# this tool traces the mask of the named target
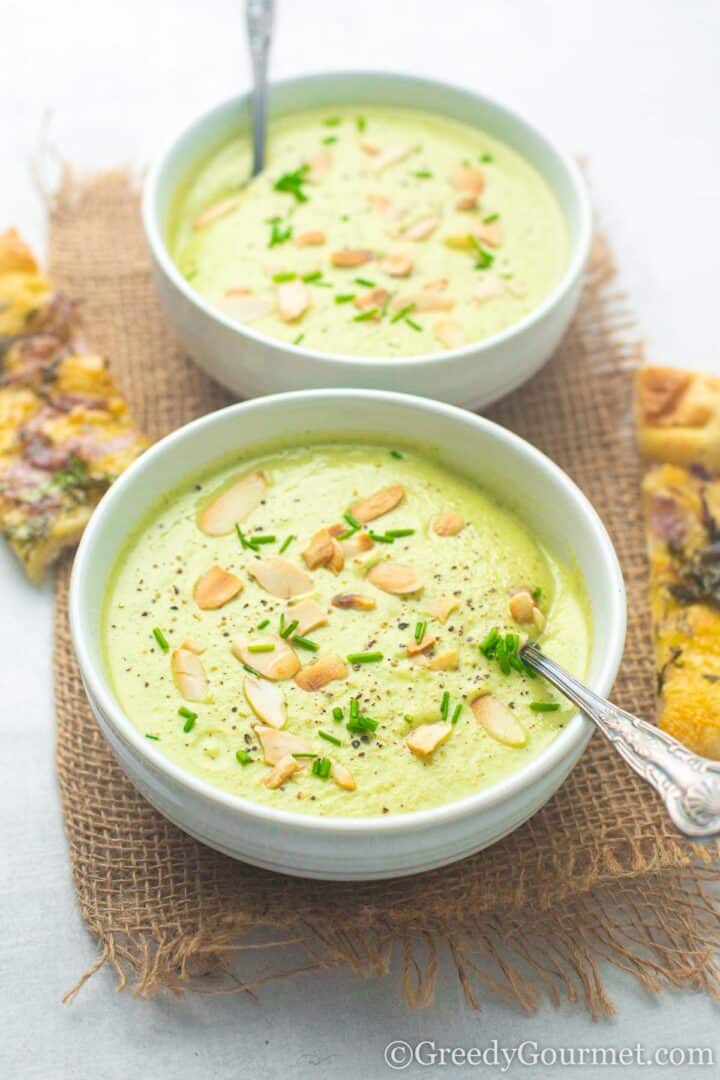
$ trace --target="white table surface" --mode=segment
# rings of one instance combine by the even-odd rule
[[[702,995],[665,993],[656,999],[643,993],[631,978],[609,968],[605,979],[619,1011],[617,1019],[593,1024],[579,1007],[544,1008],[533,1017],[495,1001],[476,1014],[467,1009],[452,969],[442,967],[436,1006],[420,1013],[403,1007],[396,978],[366,982],[338,972],[266,987],[259,1006],[242,997],[137,1000],[114,992],[114,975],[105,970],[93,978],[70,1007],[59,999],[96,955],[74,904],[52,760],[54,738],[51,681],[51,587],[29,588],[6,549],[0,548],[0,678],[4,748],[0,764],[0,818],[3,824],[0,936],[0,1077],[93,1080],[135,1075],[147,1080],[180,1078],[371,1077],[389,1075],[381,1052],[390,1039],[433,1039],[445,1046],[485,1045],[494,1038],[507,1047],[531,1039],[547,1046],[710,1046],[720,1062],[716,1009]],[[567,148],[589,157],[596,203],[613,244],[652,360],[720,371],[717,320],[719,274],[720,144],[717,111],[720,70],[720,6],[712,0],[554,0],[363,0],[280,0],[273,69],[277,77],[326,68],[396,68],[450,79],[493,94],[519,109]],[[63,155],[85,170],[127,162],[142,164],[184,119],[247,84],[250,71],[244,46],[241,0],[124,0],[123,4],[5,0],[1,3],[0,128],[3,132],[1,225],[15,223],[40,252],[44,249],[45,211],[31,181],[30,164],[49,118],[50,138]],[[591,1067],[512,1069],[505,1074],[594,1078],[617,1071]],[[494,1071],[461,1066],[435,1070],[414,1065],[402,1075],[489,1075]],[[719,1064],[710,1069],[645,1067],[643,1077],[717,1075]]]

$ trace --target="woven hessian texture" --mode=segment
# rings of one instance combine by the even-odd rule
[[[581,1000],[595,1016],[613,1011],[602,988],[601,965],[610,961],[634,973],[649,990],[669,985],[718,991],[718,974],[712,958],[720,936],[705,880],[715,876],[714,857],[679,840],[655,796],[597,736],[566,783],[547,806],[512,836],[462,863],[416,877],[377,883],[327,883],[292,879],[249,867],[203,847],[158,815],[125,779],[90,714],[73,654],[67,623],[68,558],[58,571],[55,658],[58,773],[79,909],[101,949],[97,965],[114,964],[121,983],[147,994],[161,988],[227,992],[248,989],[250,976],[243,968],[242,941],[262,930],[294,942],[293,947],[268,943],[283,975],[289,951],[302,950],[301,971],[345,964],[368,976],[397,970],[407,1002],[421,1006],[432,1001],[439,949],[450,949],[469,1004],[498,993],[531,1009],[541,998]],[[610,253],[597,241],[578,316],[557,354],[540,374],[489,413],[493,418],[537,445],[571,475],[593,502],[613,537],[629,591],[629,624],[625,659],[614,694],[619,705],[642,715],[652,715],[654,700],[644,547],[639,505],[639,470],[630,415],[632,372],[640,354],[624,299],[615,291]],[[228,402],[228,396],[185,359],[165,321],[153,290],[140,223],[138,198],[128,177],[120,171],[82,182],[69,177],[51,212],[50,269],[57,286],[81,301],[85,327],[94,347],[108,355],[140,427],[153,439]]]

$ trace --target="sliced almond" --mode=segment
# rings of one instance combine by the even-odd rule
[[[238,322],[248,323],[268,315],[272,309],[271,303],[266,299],[246,293],[234,292],[228,293],[220,300],[215,303],[215,307],[222,313]]]
[[[527,288],[524,283],[517,281],[509,281],[506,287],[508,292],[515,298],[521,298],[527,295]]]
[[[201,610],[214,610],[221,607],[235,597],[243,588],[243,583],[237,576],[216,565],[214,565],[197,580],[194,588],[193,595],[196,603]]]
[[[279,730],[270,726],[256,725],[254,730],[262,747],[264,759],[267,764],[275,765],[287,755],[310,753],[310,749],[301,737],[286,730]]]
[[[358,138],[358,147],[365,153],[371,156],[377,156],[380,152],[380,146],[375,142],[366,138]]]
[[[243,637],[238,637],[232,642],[231,649],[236,658],[253,669],[266,678],[275,681],[282,681],[293,677],[300,668],[300,662],[296,654],[287,641],[278,635],[266,634],[251,641]],[[273,651],[261,652],[250,651],[249,646],[256,644],[273,644]]]
[[[405,493],[404,487],[400,484],[393,484],[376,492],[372,495],[356,502],[350,508],[353,516],[363,524],[370,522],[390,511],[402,501]]]
[[[546,618],[542,611],[536,606],[533,608],[533,622],[538,632],[541,633],[544,631],[546,623]]]
[[[473,296],[475,300],[481,303],[497,298],[502,297],[506,291],[503,281],[496,275],[492,273],[485,273],[473,292]]]
[[[387,168],[404,160],[412,153],[412,146],[408,144],[397,144],[389,146],[382,150],[376,155],[372,164],[371,168],[374,173],[379,174]]]
[[[331,777],[335,780],[339,787],[345,790],[351,791],[356,789],[356,783],[352,774],[346,767],[338,763],[333,763],[331,770]]]
[[[410,732],[405,741],[408,748],[413,753],[419,756],[426,757],[432,754],[450,735],[453,727],[448,723],[438,722],[436,723],[419,725]]]
[[[354,268],[365,264],[371,260],[373,256],[371,251],[360,249],[342,249],[331,254],[331,262],[335,267],[342,268]]]
[[[381,309],[390,295],[386,289],[382,288],[374,288],[355,297],[353,303],[355,307],[361,310],[367,310],[375,308]],[[380,311],[377,312],[379,317]]]
[[[290,282],[284,282],[277,287],[277,308],[279,317],[286,322],[293,322],[300,318],[311,305],[311,295],[309,287],[301,281],[294,281]]]
[[[337,654],[329,654],[304,668],[295,676],[295,683],[302,689],[309,692],[317,691],[333,680],[345,679],[347,675],[347,666],[343,659]]]
[[[485,244],[490,247],[497,248],[501,246],[502,242],[502,230],[499,220],[496,219],[490,222],[483,223],[476,227],[474,231],[475,235],[480,242]]]
[[[375,209],[383,213],[389,219],[398,220],[404,215],[404,211],[393,203],[388,196],[383,193],[377,192],[368,194],[368,200]]]
[[[327,151],[322,151],[310,159],[309,164],[310,168],[306,174],[307,180],[312,183],[318,183],[328,175],[332,168],[332,155]]]
[[[463,212],[475,210],[478,204],[478,196],[471,193],[467,193],[458,198],[455,204],[456,209]]]
[[[291,755],[289,754],[279,760],[270,773],[263,779],[263,785],[270,789],[276,789],[280,787],[296,772],[301,768],[300,763]]]
[[[314,534],[302,554],[303,559],[310,570],[317,568],[318,566],[327,565],[333,556],[333,537],[327,528],[323,528]]]
[[[182,647],[173,651],[171,658],[171,667],[174,681],[178,690],[187,701],[201,701],[205,699],[208,693],[209,685],[203,664],[198,655],[192,650]]]
[[[320,230],[311,230],[302,233],[296,236],[294,241],[295,247],[302,248],[309,246],[320,246],[324,244],[326,240],[326,234]]]
[[[465,523],[463,517],[459,514],[455,512],[444,512],[437,517],[433,522],[433,531],[440,536],[453,536],[460,532],[464,527]]]
[[[192,639],[187,639],[182,642],[180,647],[199,655],[203,654],[206,650],[206,646],[203,645]]]
[[[376,606],[376,602],[373,598],[357,593],[348,593],[335,595],[331,601],[332,605],[338,608],[343,609],[363,610],[365,611],[374,609]]]
[[[252,289],[247,286],[240,285],[232,287],[225,290],[224,297],[231,297],[246,296],[252,294]]]
[[[192,228],[196,230],[201,229],[234,211],[242,201],[244,195],[240,194],[223,199],[216,203],[198,215],[192,222]]]
[[[475,166],[468,165],[466,166],[460,166],[453,170],[450,176],[450,182],[455,189],[464,193],[468,193],[477,197],[481,194],[485,186],[485,174],[483,170]]]
[[[461,347],[467,344],[468,339],[462,326],[451,320],[440,320],[435,323],[434,328],[435,335],[439,342],[448,348],[452,349]]]
[[[436,635],[429,633],[425,633],[419,641],[413,640],[406,648],[407,656],[414,656],[425,652],[431,648],[437,640]]]
[[[263,723],[276,729],[280,729],[284,727],[286,720],[286,714],[284,696],[280,687],[266,679],[260,679],[254,676],[246,675],[243,685],[244,693],[248,703],[255,714]]]
[[[289,610],[289,617],[287,621],[296,620],[298,624],[295,632],[302,636],[327,623],[327,616],[322,607],[312,598],[308,597],[293,605]]]
[[[333,553],[327,567],[334,573],[338,575],[344,567],[345,563],[345,553],[341,544],[334,538],[332,539]]]
[[[379,263],[381,271],[393,277],[408,277],[412,271],[414,263],[412,256],[406,253],[397,253],[388,255]]]
[[[512,747],[519,748],[526,745],[528,737],[524,728],[516,718],[509,708],[492,694],[487,694],[476,697],[471,703],[471,708],[477,720],[491,737],[504,744]]]
[[[435,215],[416,222],[406,229],[403,234],[405,238],[414,241],[420,241],[425,239],[431,235],[439,225],[439,220]]]
[[[456,598],[439,596],[432,599],[427,603],[425,609],[426,613],[444,623],[452,612],[456,610],[460,607],[460,603]]]
[[[358,531],[351,536],[339,541],[341,547],[344,553],[346,560],[353,558],[373,548],[375,543],[366,531]],[[348,530],[346,524],[339,524],[330,527],[329,531],[334,537],[338,537]]]
[[[426,669],[441,671],[457,669],[459,662],[459,657],[458,650],[453,648],[445,650],[431,657],[427,657],[423,655],[416,658]]]
[[[508,605],[509,614],[514,621],[523,624],[532,623],[535,606],[533,598],[531,594],[528,590],[519,590],[510,597]]]
[[[367,575],[367,580],[376,587],[388,593],[395,595],[408,595],[416,592],[423,588],[424,583],[422,577],[413,567],[389,561],[382,561],[371,567]]]
[[[260,470],[244,475],[219,491],[203,508],[198,515],[197,522],[199,528],[208,535],[215,536],[226,535],[232,531],[236,523],[243,522],[260,503],[265,494],[268,484],[266,474]]]
[[[395,296],[391,306],[395,311],[411,305],[414,312],[451,310],[454,306],[454,300],[441,289],[424,288],[415,293]]]
[[[248,562],[246,567],[248,572],[257,582],[260,586],[273,595],[285,599],[311,592],[313,588],[313,580],[306,572],[284,557],[277,556],[272,558],[262,559],[253,559]]]

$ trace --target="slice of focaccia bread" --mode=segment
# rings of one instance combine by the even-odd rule
[[[0,235],[0,529],[19,557],[30,579],[37,580],[64,548],[77,543],[93,509],[108,486],[148,444],[132,424],[104,359],[88,351],[81,337],[75,303],[55,291],[14,229]]]
[[[675,369],[641,368],[637,379],[636,412],[641,453],[650,461],[643,480],[643,497],[650,564],[650,591],[658,685],[660,726],[696,752],[709,758],[720,759],[720,475],[720,422],[720,379]]]

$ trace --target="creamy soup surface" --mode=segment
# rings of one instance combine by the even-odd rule
[[[540,679],[525,674],[513,648],[520,633],[539,639],[544,650],[581,678],[586,674],[590,645],[586,600],[576,573],[539,545],[522,522],[472,483],[413,450],[334,443],[280,451],[224,467],[173,492],[130,537],[113,574],[105,600],[103,628],[106,665],[117,699],[136,728],[181,768],[222,789],[274,807],[320,815],[359,816],[401,813],[440,805],[481,790],[522,766],[543,749],[565,724],[573,710]]]
[[[266,170],[250,182],[251,146],[247,132],[232,138],[199,164],[176,195],[168,232],[168,246],[181,272],[202,297],[230,318],[268,336],[323,352],[362,357],[411,357],[459,347],[497,334],[530,313],[561,279],[570,258],[567,226],[555,195],[532,165],[507,145],[476,128],[436,115],[407,109],[359,106],[297,112],[271,122]]]

